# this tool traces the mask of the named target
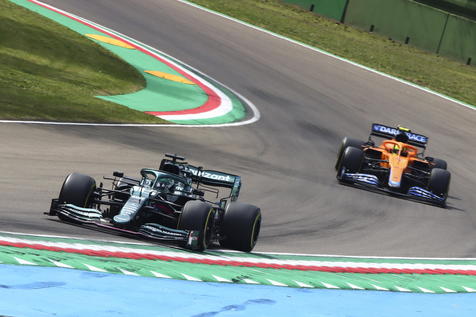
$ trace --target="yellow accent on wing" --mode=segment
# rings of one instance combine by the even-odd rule
[[[135,49],[134,47],[122,41],[118,40],[105,36],[94,34],[85,34],[85,36],[99,41],[105,43],[121,47],[129,49]]]
[[[183,77],[175,75],[162,72],[158,71],[145,71],[145,72],[158,77],[169,80],[185,84],[194,85],[195,85],[195,83]]]
[[[398,130],[408,132],[412,131],[408,128],[402,127],[403,126],[398,126]]]

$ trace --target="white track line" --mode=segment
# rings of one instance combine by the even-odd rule
[[[326,254],[291,253],[277,252],[271,252],[261,251],[259,252],[254,252],[251,254],[258,255],[262,254],[267,255],[282,255],[297,256],[320,257],[345,258],[368,259],[391,259],[414,260],[433,260],[437,261],[454,260],[460,260],[465,261],[476,260],[476,258],[450,258],[428,257],[406,257],[384,256],[361,256]],[[36,237],[38,237],[68,239],[83,240],[85,241],[110,243],[121,244],[125,245],[130,244],[130,245],[157,246],[156,244],[140,242],[135,242],[133,241],[129,242],[103,239],[87,238],[71,236],[57,235],[37,234],[16,232],[4,231],[0,231],[0,235],[2,233],[16,235],[22,235]],[[243,252],[231,250],[213,250],[213,252],[218,253],[224,252],[229,253],[243,253]]]
[[[325,254],[318,254],[296,253],[278,252],[274,252],[260,251],[259,254],[272,255],[282,255],[287,256],[285,255],[296,256],[305,256],[328,257],[348,258],[367,259],[391,259],[414,260],[438,260],[436,261],[443,260],[476,260],[476,258],[453,258],[431,257],[409,257],[387,256],[369,256],[347,255]],[[239,251],[229,250],[219,250],[222,251],[231,252],[229,253],[235,252],[239,253]]]
[[[186,0],[175,0],[179,2],[196,8],[240,24],[246,26],[255,30],[260,31],[272,36],[292,43],[305,48],[309,49],[327,56],[352,65],[365,70],[390,79],[437,96],[472,110],[476,110],[476,106],[464,102],[422,86],[410,82],[405,80],[382,72],[377,70],[338,56],[326,51],[303,43],[273,32],[267,30],[237,19],[215,11],[190,2]]]

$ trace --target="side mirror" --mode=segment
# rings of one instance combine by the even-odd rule
[[[114,177],[118,177],[121,178],[125,175],[124,174],[123,172],[115,171],[114,170],[113,174]]]

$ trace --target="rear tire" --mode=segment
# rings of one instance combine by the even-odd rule
[[[340,162],[342,158],[344,152],[347,147],[354,147],[360,149],[366,142],[361,140],[345,137],[342,141],[338,153],[335,168],[337,171],[339,168]]]
[[[445,170],[447,169],[447,162],[444,160],[435,158],[433,159],[434,167],[432,168],[437,168]]]
[[[193,230],[200,231],[200,234],[198,238],[198,250],[202,251],[206,249],[209,245],[211,240],[212,234],[214,217],[215,211],[210,204],[197,200],[191,200],[184,204],[178,225],[178,229],[185,230]]]
[[[222,231],[224,235],[224,239],[219,244],[224,247],[245,252],[250,252],[256,245],[259,235],[261,223],[261,212],[258,207],[248,204],[236,202],[231,202],[225,212],[222,225]]]
[[[428,184],[428,189],[434,194],[446,198],[448,194],[451,177],[451,173],[446,170],[439,168],[433,168],[431,172]]]
[[[67,176],[64,182],[60,191],[58,202],[61,204],[72,204],[79,207],[88,208],[92,207],[93,193],[96,188],[96,184],[95,180],[91,177],[83,174],[76,173],[72,173]],[[61,220],[70,221],[69,219],[64,217],[58,212],[58,216]]]

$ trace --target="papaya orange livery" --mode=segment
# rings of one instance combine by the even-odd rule
[[[443,207],[445,207],[449,189],[451,175],[447,168],[447,164],[444,160],[431,157],[423,156],[429,139],[424,135],[413,133],[410,129],[398,126],[396,128],[374,123],[368,140],[364,141],[345,137],[342,142],[339,150],[336,164],[337,176],[339,182],[384,192],[395,196],[399,196],[422,201]],[[372,136],[385,139],[377,146]]]

